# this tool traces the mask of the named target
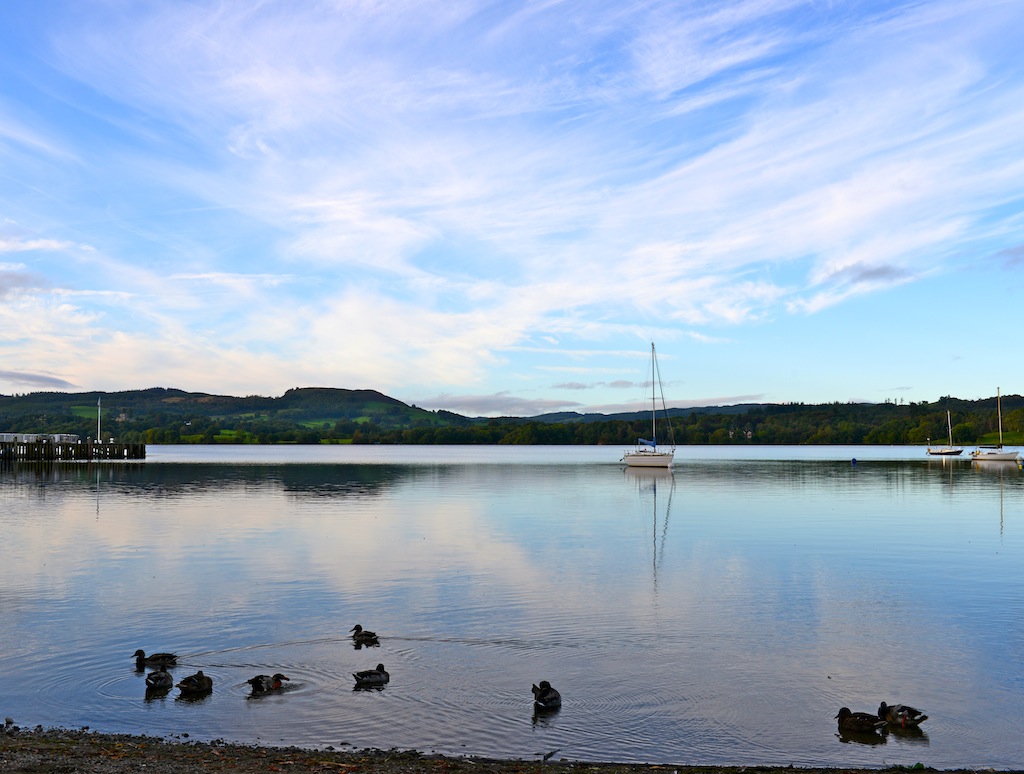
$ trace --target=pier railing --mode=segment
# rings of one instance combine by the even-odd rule
[[[8,462],[23,461],[85,461],[108,460],[140,460],[146,458],[146,445],[142,443],[106,443],[90,441],[66,442],[46,441],[0,441],[0,461]]]

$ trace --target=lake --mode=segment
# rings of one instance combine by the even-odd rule
[[[6,547],[0,569],[0,711],[18,723],[322,748],[401,748],[449,754],[531,759],[544,755],[579,760],[722,765],[1020,767],[1024,762],[1024,477],[1016,465],[925,457],[921,447],[682,447],[673,472],[624,469],[613,447],[152,446],[146,462],[0,469],[0,530]],[[201,669],[216,681],[212,695],[190,702],[172,692],[149,699],[131,654],[137,649],[178,652],[177,679]],[[873,740],[839,737],[834,717],[840,707],[873,712],[881,701],[911,703],[931,716],[916,732],[899,730]],[[534,717],[530,686],[545,678],[562,692],[563,708],[553,715]],[[246,679],[277,671],[292,678],[283,692],[252,698]],[[351,673],[381,663],[392,676],[383,690],[354,690]],[[380,634],[380,647],[355,649],[348,632],[357,623]]]

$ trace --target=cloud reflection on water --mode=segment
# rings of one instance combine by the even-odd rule
[[[1014,717],[1020,701],[1001,687],[1013,662],[1022,591],[1022,479],[921,463],[745,462],[741,465],[713,461],[680,466],[671,477],[627,474],[617,467],[516,465],[322,466],[144,465],[100,469],[63,469],[40,479],[7,476],[0,483],[3,527],[13,560],[0,567],[0,579],[17,639],[0,635],[17,668],[31,672],[57,641],[90,651],[83,669],[107,669],[138,647],[179,649],[195,661],[211,660],[221,686],[202,719],[223,734],[245,733],[229,690],[265,658],[296,668],[310,688],[290,696],[299,742],[318,735],[318,723],[357,723],[326,685],[367,658],[395,666],[385,699],[408,746],[433,733],[416,708],[435,707],[483,754],[522,749],[516,724],[496,735],[486,724],[513,715],[523,684],[556,677],[567,707],[548,732],[571,749],[617,759],[630,753],[600,730],[615,722],[666,761],[699,753],[706,760],[850,762],[849,750],[835,751],[834,715],[839,706],[871,711],[881,699],[913,702],[930,710],[929,751],[943,767],[1014,759],[999,729],[975,723],[971,707],[1000,707],[1000,717]],[[382,633],[380,652],[354,653],[345,636],[356,621]],[[465,681],[471,691],[466,710],[448,707],[445,683]],[[114,725],[139,722],[101,704]],[[784,712],[793,726],[780,734],[772,719]],[[857,762],[881,763],[870,750],[858,750]],[[56,701],[54,723],[75,712]],[[365,724],[384,706],[367,705]]]

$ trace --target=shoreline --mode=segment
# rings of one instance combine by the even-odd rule
[[[158,774],[183,774],[198,771],[228,771],[246,774],[269,772],[367,772],[371,774],[471,774],[502,774],[506,772],[537,774],[550,768],[606,774],[641,774],[670,770],[678,774],[742,774],[749,771],[761,774],[864,774],[882,772],[938,771],[924,766],[809,768],[786,766],[709,766],[664,764],[630,764],[559,759],[553,756],[547,760],[497,759],[446,756],[394,749],[336,750],[242,744],[221,740],[193,742],[184,733],[181,739],[95,732],[90,729],[44,728],[22,729],[8,721],[0,730],[0,767],[3,771],[48,774],[71,771],[98,774],[125,774],[143,769]],[[994,769],[944,769],[950,774],[973,774]],[[1014,773],[1019,769],[998,770]]]

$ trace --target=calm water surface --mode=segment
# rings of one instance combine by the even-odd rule
[[[152,447],[146,463],[0,470],[0,529],[6,549],[0,567],[0,711],[22,725],[89,726],[97,730],[319,746],[383,747],[528,759],[556,750],[559,758],[692,764],[913,765],[1012,768],[1024,765],[1024,474],[1014,465],[924,458],[919,447],[684,448],[674,473],[623,469],[611,447],[376,447]],[[889,735],[875,744],[838,738],[833,717],[841,706],[872,712],[881,700],[914,704],[931,715],[919,734]],[[180,677],[200,668],[215,678],[215,692],[203,701],[181,701],[176,692],[148,701],[131,655],[138,648],[181,653]],[[530,684],[546,678],[564,693],[563,710],[547,718],[532,717]],[[250,699],[246,679],[279,670],[293,679],[282,694]],[[381,691],[354,691],[350,673],[384,662],[393,680]],[[381,647],[356,650],[346,635],[355,622],[381,633]]]

